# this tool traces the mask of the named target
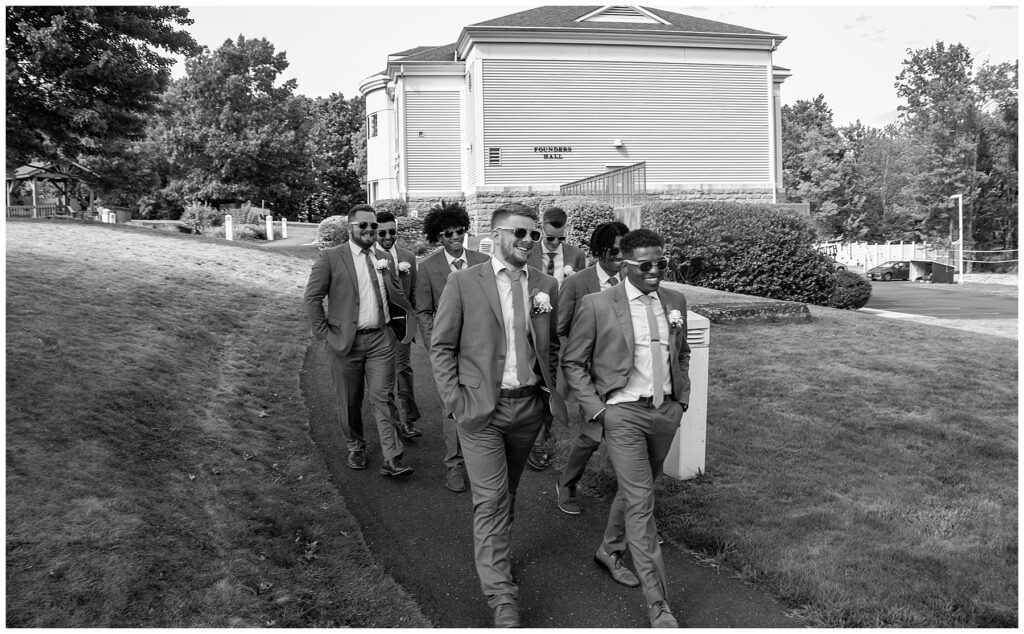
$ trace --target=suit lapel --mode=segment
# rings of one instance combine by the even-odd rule
[[[483,294],[491,308],[499,324],[501,333],[504,340],[504,322],[501,309],[501,305],[498,293],[495,274],[491,266],[481,267],[479,281]]]
[[[635,350],[635,342],[632,324],[632,320],[627,296],[624,285],[620,283],[614,287],[613,294],[613,308],[627,346],[630,363],[632,362]]]
[[[340,259],[347,272],[347,277],[352,285],[355,297],[359,297],[358,279],[353,254],[347,242],[345,248],[341,249],[340,255]]]
[[[597,271],[599,265],[595,264],[590,276],[587,281],[587,293],[589,294],[599,292],[601,290],[601,281]]]

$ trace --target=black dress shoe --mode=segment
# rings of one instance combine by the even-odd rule
[[[350,451],[347,461],[347,466],[352,469],[359,470],[366,469],[367,463],[363,450]]]
[[[411,475],[413,472],[413,468],[405,465],[401,465],[399,456],[390,460],[385,460],[380,470],[380,474],[391,477],[405,477]]]
[[[422,431],[417,428],[410,422],[400,424],[399,430],[404,440],[410,440],[417,437],[422,436]]]
[[[494,628],[520,628],[521,624],[518,607],[514,604],[510,603],[504,603],[494,608]]]
[[[465,468],[463,465],[458,465],[448,468],[445,484],[445,487],[449,490],[457,493],[466,491]]]
[[[530,468],[539,471],[546,470],[550,465],[550,456],[542,450],[535,448],[529,453],[527,464]]]

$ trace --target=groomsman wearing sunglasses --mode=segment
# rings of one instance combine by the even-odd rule
[[[543,271],[557,280],[561,286],[571,275],[581,271],[587,266],[585,252],[576,246],[566,243],[567,214],[562,208],[553,206],[545,209],[542,215],[542,248],[535,248],[531,254],[528,264]],[[550,457],[545,448],[553,420],[547,419],[528,460],[528,465],[535,470],[544,470],[550,466]],[[559,420],[559,424],[568,424],[567,420]]]
[[[359,471],[367,467],[361,412],[365,383],[384,459],[379,473],[391,477],[403,477],[412,474],[412,467],[402,465],[403,445],[393,424],[397,412],[393,395],[395,376],[395,342],[409,343],[414,335],[411,304],[403,295],[397,275],[386,253],[373,248],[379,227],[373,206],[357,204],[348,214],[350,239],[345,244],[322,251],[312,268],[304,295],[305,305],[315,338],[325,342],[336,393],[338,418],[349,454],[346,465]],[[325,312],[323,302],[326,297],[328,305]]]
[[[473,497],[473,529],[476,569],[496,627],[520,627],[519,589],[511,574],[511,540],[516,492],[531,446],[550,408],[564,416],[564,404],[556,390],[558,285],[553,278],[526,264],[539,235],[536,210],[511,202],[496,209],[491,220],[491,236],[496,245],[492,260],[452,274],[441,296],[435,320],[430,355],[438,389],[447,407],[454,413]]]
[[[428,241],[444,247],[420,262],[416,283],[415,304],[421,340],[429,353],[435,315],[442,292],[451,273],[490,260],[488,255],[464,248],[464,242],[470,223],[469,215],[460,204],[443,202],[435,207],[424,217],[423,230]],[[445,441],[446,489],[459,493],[466,491],[465,466],[455,424],[450,411],[444,408],[442,427]]]
[[[594,559],[607,569],[616,582],[631,587],[641,586],[648,608],[648,617],[653,627],[679,627],[668,604],[665,570],[654,517],[654,479],[659,475],[688,403],[690,388],[688,373],[690,349],[687,343],[686,301],[682,294],[659,286],[667,265],[662,238],[648,229],[633,230],[621,238],[625,280],[614,287],[583,297],[571,328],[561,363],[570,389],[581,403],[586,419],[602,425],[606,449],[616,474],[618,489],[610,510],[603,539]],[[637,574],[633,574],[622,560],[628,545]]]
[[[394,420],[396,427],[404,440],[410,440],[423,434],[415,425],[421,415],[415,399],[413,373],[410,361],[411,342],[407,343],[397,342],[395,346],[396,375],[395,382],[395,399],[402,416]],[[380,249],[388,254],[400,281],[403,294],[415,310],[415,291],[417,272],[416,258],[412,252],[397,245],[397,219],[391,212],[377,212],[377,242]],[[415,334],[415,325],[410,322],[409,326]]]

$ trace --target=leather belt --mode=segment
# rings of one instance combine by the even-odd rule
[[[511,389],[500,389],[499,394],[501,398],[508,398],[512,399],[519,398],[523,398],[533,396],[539,393],[539,385],[532,385]]]
[[[636,403],[647,407],[653,407],[653,396],[640,396],[636,401]]]
[[[377,327],[373,328],[358,329],[355,333],[362,335],[373,333],[382,330],[382,326]]]

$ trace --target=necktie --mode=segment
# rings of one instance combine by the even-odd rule
[[[549,276],[554,276],[555,262],[556,252],[550,251],[545,253],[549,258],[546,271]]]
[[[619,281],[617,276],[612,276],[608,278],[608,285],[613,286],[617,285],[618,281]]]
[[[456,270],[461,270],[463,266],[464,262],[461,258],[453,261],[452,263]]]
[[[374,264],[367,249],[363,249],[362,253],[365,259],[374,293],[376,308],[376,324],[383,327],[384,323],[381,290]]]
[[[655,407],[660,407],[664,399],[664,365],[660,340],[660,329],[653,309],[651,296],[644,294],[639,298],[645,307],[650,335],[650,346],[652,361],[653,393],[653,403]]]
[[[506,273],[511,282],[513,313],[513,333],[515,344],[517,375],[519,386],[527,385],[530,375],[530,369],[528,365],[528,343],[525,305],[520,278],[524,271],[510,271],[506,269]]]

